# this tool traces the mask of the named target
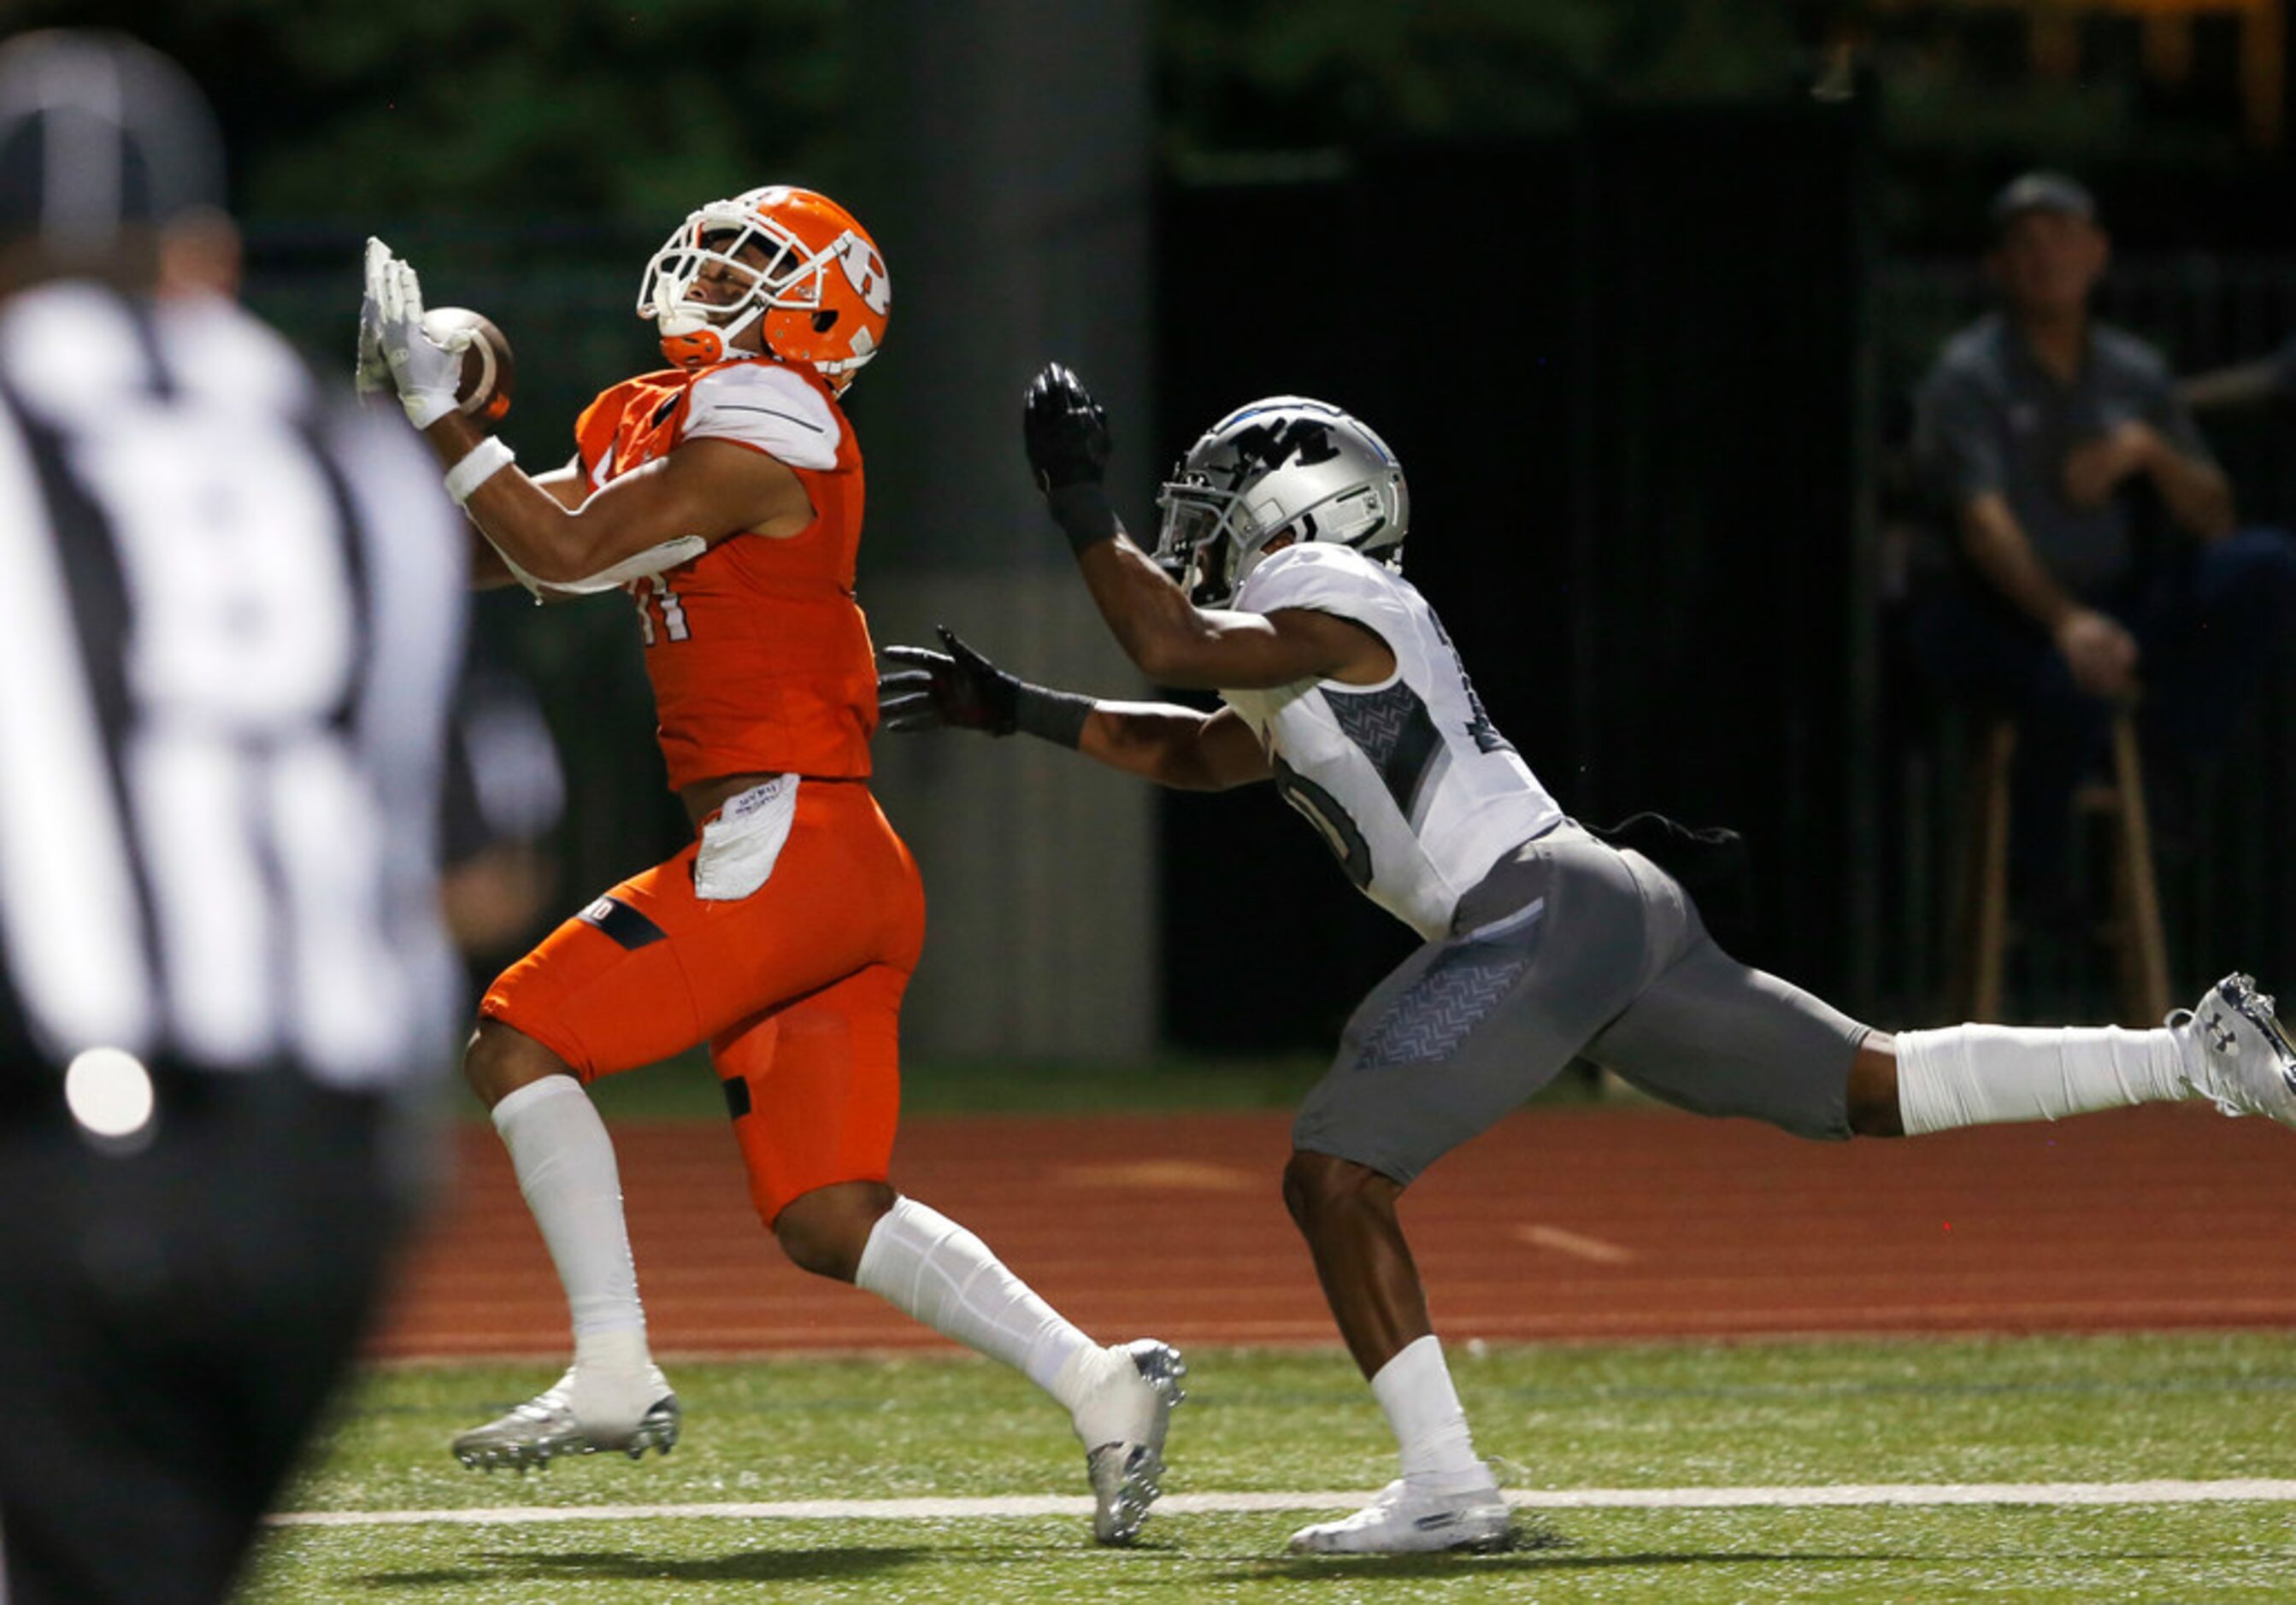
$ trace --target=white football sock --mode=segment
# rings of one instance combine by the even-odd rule
[[[1437,1338],[1431,1333],[1404,1347],[1371,1379],[1371,1387],[1399,1444],[1405,1480],[1437,1492],[1460,1492],[1492,1483],[1492,1473],[1475,1454],[1468,1425]]]
[[[512,1091],[494,1106],[493,1120],[505,1142],[526,1200],[537,1224],[567,1296],[579,1364],[602,1363],[625,1369],[646,1364],[644,1322],[626,1226],[615,1153],[603,1122],[585,1089],[571,1077],[552,1074]],[[636,1333],[634,1349],[627,1337],[603,1344],[598,1340],[613,1333]]]
[[[855,1274],[857,1283],[943,1335],[1021,1371],[1072,1412],[1099,1376],[1093,1365],[1069,1363],[1082,1351],[1097,1351],[1097,1346],[1000,1263],[975,1233],[906,1196],[876,1222]]]
[[[1967,1024],[1939,1029],[1896,1034],[1898,1103],[1905,1133],[1914,1135],[1976,1125],[2035,1120],[2148,1102],[2178,1101],[2189,1095],[2174,1038],[2167,1029],[2132,1031],[2116,1028],[2025,1028]]]

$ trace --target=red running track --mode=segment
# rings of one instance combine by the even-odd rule
[[[1558,1340],[1824,1332],[2013,1331],[2296,1324],[2296,1135],[2257,1118],[2230,1120],[2187,1105],[1894,1142],[1805,1143],[1746,1121],[1711,1121],[1644,1108],[1520,1114],[1438,1165],[1406,1198],[1406,1220],[1447,1339]],[[918,1118],[904,1129],[896,1183],[972,1228],[1072,1319],[1107,1339],[1147,1332],[1196,1344],[1313,1344],[1336,1341],[1308,1265],[1277,1197],[1289,1117],[1253,1113],[1146,1117]],[[910,1347],[941,1342],[872,1297],[789,1267],[751,1211],[730,1134],[709,1124],[629,1124],[616,1133],[640,1278],[658,1353]],[[550,1266],[494,1134],[480,1126],[459,1134],[462,1166],[446,1206],[416,1255],[377,1347],[388,1357],[559,1354],[566,1348],[565,1309]]]

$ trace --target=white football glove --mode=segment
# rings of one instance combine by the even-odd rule
[[[394,391],[390,367],[380,343],[379,313],[372,298],[363,296],[357,356],[353,377],[355,391],[363,400]]]
[[[419,430],[455,411],[463,352],[472,336],[468,331],[458,331],[445,347],[434,341],[422,327],[423,309],[419,279],[411,266],[397,258],[381,241],[370,237],[366,249],[366,281],[362,309],[362,374],[365,371],[370,307],[373,327],[373,342],[410,422]]]
[[[357,351],[354,372],[354,388],[362,399],[389,393],[395,395],[390,366],[382,349],[381,307],[376,291],[378,252],[387,257],[388,251],[378,240],[369,239],[365,253],[366,263],[358,323]]]

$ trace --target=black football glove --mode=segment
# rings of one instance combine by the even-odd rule
[[[897,733],[914,733],[946,727],[982,731],[996,736],[1010,735],[1017,727],[1021,681],[1000,669],[943,626],[936,628],[947,651],[898,645],[884,648],[883,657],[909,667],[881,675],[878,687],[882,728]]]
[[[1096,702],[1089,697],[1053,690],[1024,681],[997,667],[945,626],[935,626],[947,652],[902,646],[886,647],[884,657],[909,667],[881,675],[879,684],[881,727],[897,733],[915,733],[941,728],[973,729],[1001,737],[1019,731],[1072,749],[1077,749]]]
[[[1103,481],[1113,442],[1106,414],[1072,372],[1061,364],[1048,364],[1036,376],[1024,398],[1023,438],[1034,479],[1046,499],[1047,512],[1079,558],[1091,547],[1122,534],[1122,527],[1107,498]]]
[[[1025,398],[1023,429],[1026,451],[1038,489],[1048,495],[1077,485],[1101,485],[1113,443],[1106,413],[1074,373],[1062,364],[1053,362],[1039,371],[1029,387]]]

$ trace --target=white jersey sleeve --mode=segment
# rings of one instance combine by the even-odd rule
[[[1313,679],[1259,691],[1224,691],[1221,695],[1260,737],[1281,794],[1318,830],[1359,889],[1431,940],[1446,933],[1457,902],[1506,851],[1560,823],[1562,810],[1490,721],[1434,610],[1398,573],[1342,545],[1310,543],[1285,549],[1259,564],[1238,592],[1236,609],[1262,614],[1305,607],[1355,620],[1379,634],[1397,657],[1396,673],[1382,684],[1361,687]]]
[[[748,446],[794,468],[824,471],[835,468],[843,432],[841,422],[816,389],[797,374],[769,362],[743,362],[709,372],[692,384],[682,439],[720,438]]]
[[[1396,572],[1345,546],[1309,543],[1287,548],[1259,564],[1243,582],[1234,604],[1238,609],[1265,615],[1289,609],[1317,610],[1345,618],[1371,628],[1393,647],[1398,636],[1410,632],[1410,610],[1400,588],[1370,582],[1372,575],[1395,576]]]

